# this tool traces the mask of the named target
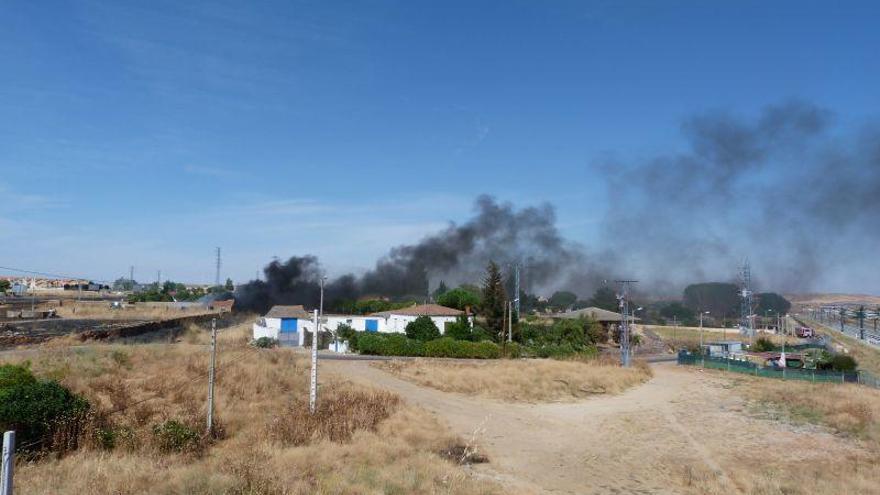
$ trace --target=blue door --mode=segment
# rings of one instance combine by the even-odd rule
[[[372,319],[369,319],[365,320],[365,328],[367,332],[377,332],[378,330],[378,320]]]
[[[286,347],[299,345],[298,320],[294,318],[285,318],[281,320],[281,326],[279,336],[279,344]]]

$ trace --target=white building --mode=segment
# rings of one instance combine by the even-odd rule
[[[455,322],[458,317],[465,314],[463,311],[434,304],[425,304],[405,308],[374,313],[366,317],[377,321],[374,325],[376,329],[372,331],[376,331],[388,333],[403,333],[406,326],[420,316],[429,316],[441,333],[445,333],[445,328],[447,323]],[[369,327],[368,326],[367,331],[371,331]]]
[[[322,330],[335,332],[339,325],[345,324],[357,331],[388,333],[403,333],[407,324],[422,316],[429,316],[441,332],[445,333],[446,324],[456,321],[465,312],[434,304],[427,304],[365,315],[345,315],[327,314],[323,316]],[[305,333],[314,331],[314,314],[306,311],[302,305],[286,306],[276,305],[253,325],[253,338],[268,337],[278,340],[282,346],[303,346],[305,341]],[[330,348],[339,352],[346,352],[346,346],[342,343],[333,343]]]

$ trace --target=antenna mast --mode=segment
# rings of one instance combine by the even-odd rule
[[[741,333],[746,334],[750,337],[750,344],[754,335],[753,314],[753,295],[751,287],[751,283],[750,264],[747,258],[742,267],[740,276],[741,282],[741,321],[740,325],[741,329]]]
[[[635,280],[618,280],[614,282],[621,284],[621,288],[620,292],[617,296],[619,303],[621,317],[620,334],[621,367],[631,367],[631,347],[630,342],[631,333],[629,321],[629,293],[630,285],[639,281]]]

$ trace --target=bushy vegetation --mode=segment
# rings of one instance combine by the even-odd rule
[[[26,365],[1,365],[0,370],[0,429],[17,431],[17,444],[19,449],[32,451],[75,448],[80,427],[89,409],[88,402],[53,380],[38,380]]]
[[[155,283],[148,286],[140,292],[132,294],[128,296],[128,302],[132,303],[141,302],[161,302],[184,301],[196,301],[213,292],[224,292],[223,287],[214,288],[207,290],[201,287],[189,288],[184,284],[167,281],[158,287]]]
[[[273,348],[278,346],[278,342],[276,339],[269,337],[261,337],[256,339],[251,342],[251,346],[259,348]]]
[[[413,321],[407,324],[405,328],[405,333],[407,337],[421,342],[425,342],[439,338],[441,334],[436,325],[430,317],[422,315],[418,317]]]
[[[424,349],[424,355],[428,357],[442,357],[461,358],[484,359],[498,359],[501,355],[501,351],[498,345],[490,341],[474,342],[457,340],[447,337],[425,342]]]
[[[777,350],[778,348],[775,344],[768,339],[764,337],[760,337],[751,345],[750,350],[754,352],[771,352]]]
[[[480,305],[481,301],[480,294],[463,287],[459,287],[438,295],[436,302],[440,305],[457,309],[464,311],[469,308],[475,309]]]
[[[157,445],[162,452],[170,452],[181,453],[194,451],[198,450],[200,438],[199,431],[176,420],[169,420],[153,426],[153,435],[156,437]]]

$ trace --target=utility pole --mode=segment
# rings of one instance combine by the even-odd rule
[[[216,246],[216,262],[215,283],[215,287],[220,286],[221,259],[221,248]]]
[[[130,276],[129,280],[131,285],[131,289],[134,290],[134,280],[133,276],[134,272],[134,266],[130,266]]]
[[[520,297],[520,265],[518,262],[515,266],[515,296],[514,301],[517,318],[519,318],[521,314]]]
[[[512,342],[512,313],[513,305],[512,301],[508,301],[508,343]]]
[[[158,291],[161,287],[161,270],[157,270],[157,289]]]
[[[31,313],[32,311],[32,317],[36,316],[33,314],[35,310],[35,301],[36,281],[35,276],[33,276],[32,279],[32,286],[31,290],[32,300]]]
[[[319,314],[319,310],[314,310],[314,326],[313,339],[311,353],[310,393],[309,412],[315,415],[317,403],[317,376],[318,372],[317,368],[318,364],[318,338]]]
[[[618,295],[619,305],[621,312],[620,345],[621,355],[621,365],[624,367],[630,367],[631,365],[629,311],[629,288],[632,283],[636,283],[636,280],[617,280],[616,282],[621,284],[621,291]]]
[[[701,309],[700,314],[700,345],[701,363],[701,367],[705,366],[704,365],[704,360],[705,356],[703,338],[704,333],[703,330],[703,318],[704,314],[709,314],[709,312],[703,312]]]
[[[216,360],[216,318],[212,318],[211,327],[211,339],[210,350],[211,354],[210,358],[209,375],[208,399],[207,418],[207,432],[210,436],[213,432],[213,419],[214,397],[215,368]]]
[[[14,461],[16,433],[13,430],[5,432],[3,436],[2,459],[2,483],[0,483],[0,495],[13,495],[13,487]]]

